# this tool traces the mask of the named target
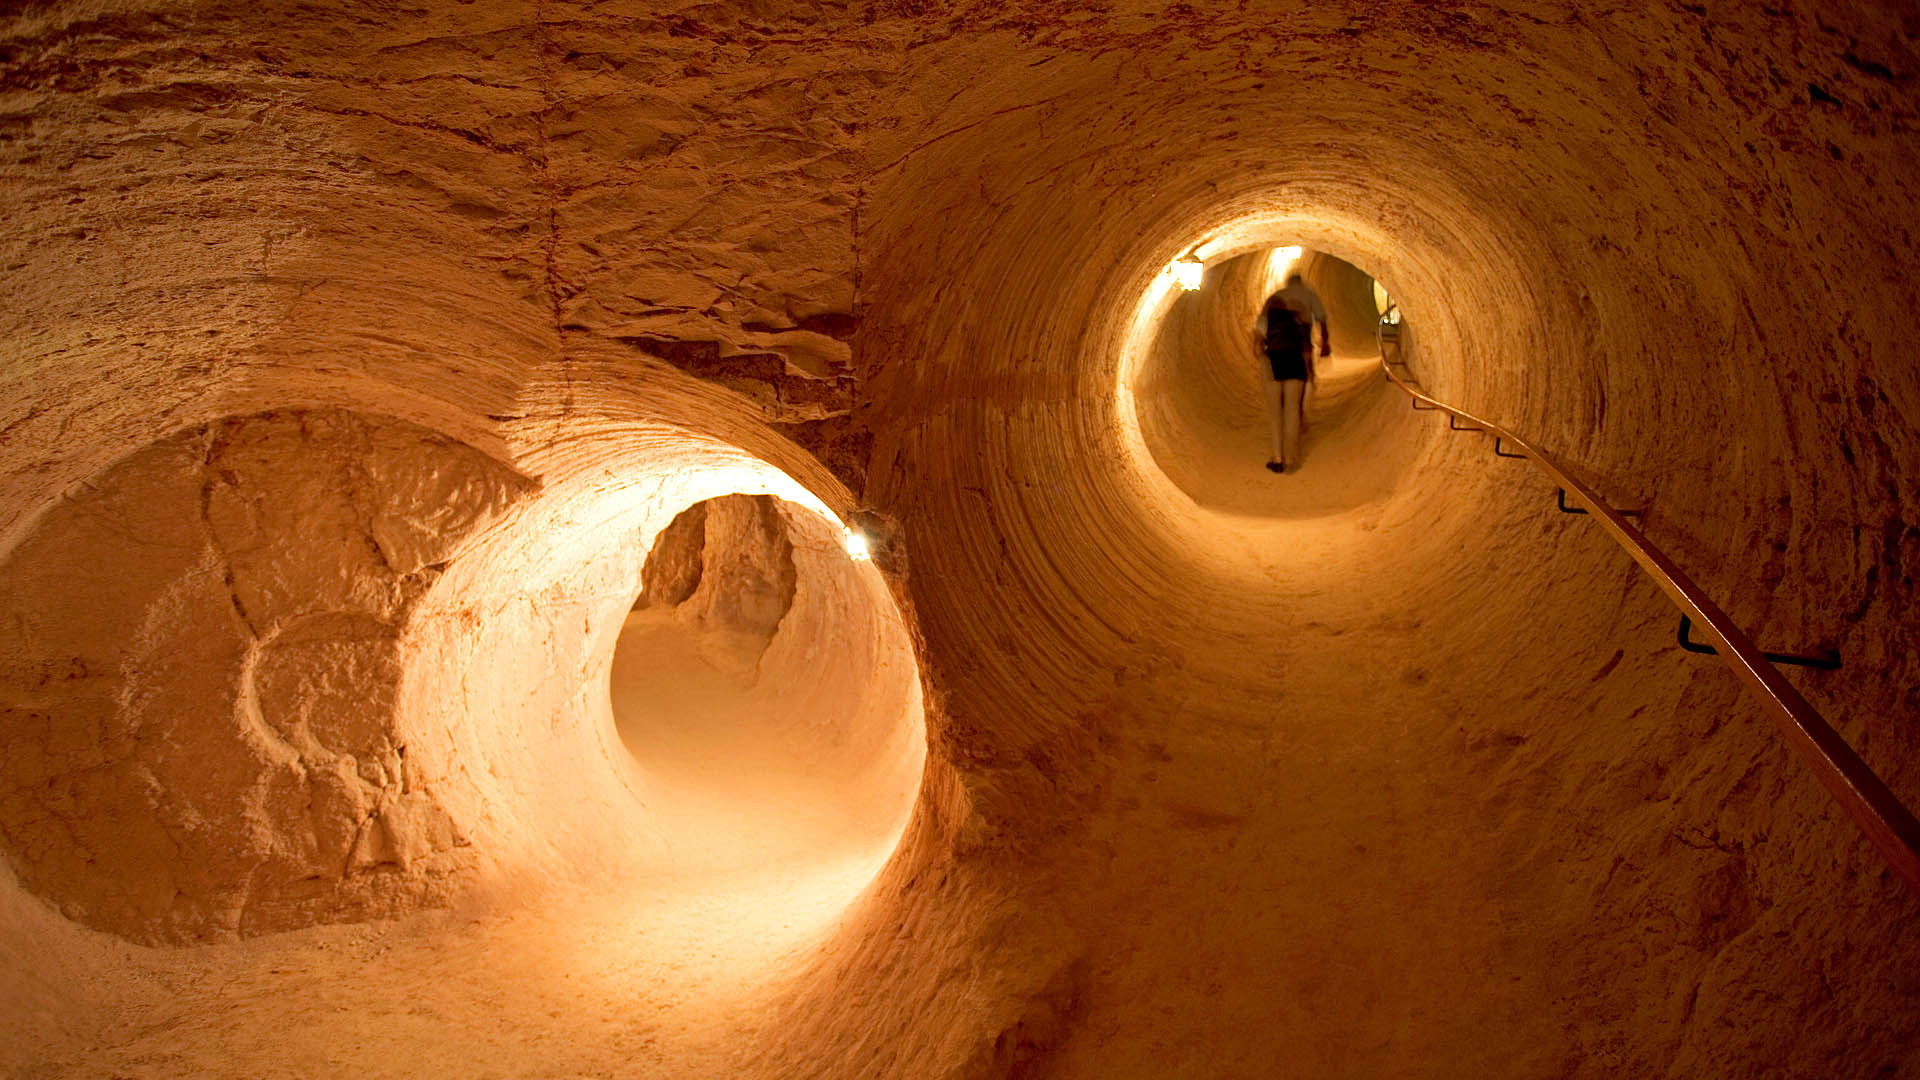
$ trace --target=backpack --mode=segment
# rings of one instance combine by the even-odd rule
[[[1267,322],[1265,349],[1269,355],[1283,355],[1296,356],[1306,353],[1311,345],[1309,323],[1305,317],[1276,298],[1269,300],[1265,310]]]

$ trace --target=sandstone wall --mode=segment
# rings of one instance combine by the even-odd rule
[[[482,902],[582,912],[681,856],[616,768],[605,676],[651,540],[684,507],[720,494],[769,494],[866,524],[922,666],[929,760],[918,807],[892,862],[746,991],[711,986],[607,1021],[733,1075],[1808,1075],[1910,1075],[1916,1067],[1915,907],[1712,662],[1676,652],[1670,607],[1525,469],[1359,385],[1342,467],[1375,498],[1305,497],[1299,513],[1209,504],[1146,451],[1132,377],[1170,322],[1151,294],[1166,262],[1210,237],[1222,253],[1301,243],[1374,274],[1404,307],[1426,385],[1576,461],[1771,649],[1839,648],[1846,670],[1794,678],[1910,804],[1920,801],[1920,628],[1908,615],[1920,566],[1920,375],[1909,359],[1919,24],[1887,5],[1267,4],[1231,10],[1151,3],[465,4],[409,8],[132,1],[31,7],[0,31],[5,365],[0,365],[0,835],[7,857],[0,1034],[10,1065],[82,1076],[168,1059],[187,1072],[253,1074],[248,1061],[532,1061],[688,1075],[700,1068],[570,1038],[584,1005],[518,1009],[484,973],[512,967],[483,935],[434,939],[473,963],[460,1022],[361,1030],[345,1049],[302,1041],[311,1023],[424,989],[375,964],[222,1003],[191,974],[246,966],[330,925]],[[700,966],[638,970],[665,936],[563,953],[566,967],[643,996]]]

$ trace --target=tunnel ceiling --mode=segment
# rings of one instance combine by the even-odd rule
[[[1680,653],[1660,594],[1532,475],[1368,381],[1365,334],[1341,331],[1352,379],[1310,408],[1308,464],[1276,502],[1228,436],[1258,422],[1234,349],[1265,248],[1296,243],[1377,278],[1403,307],[1423,385],[1572,461],[1769,648],[1840,651],[1846,668],[1792,678],[1910,805],[1920,801],[1920,373],[1911,360],[1920,18],[1880,4],[1107,3],[435,3],[416,7],[124,0],[30,5],[0,21],[4,361],[0,373],[0,1071],[39,1075],[308,1073],[826,1077],[1920,1075],[1918,910],[1718,666]],[[754,700],[789,698],[670,771],[621,709],[692,692],[697,650]],[[634,642],[655,551],[716,573]],[[860,821],[755,815],[786,772]],[[1211,265],[1200,293],[1166,294],[1167,263],[1197,248]],[[691,506],[733,506],[697,547],[671,527]]]

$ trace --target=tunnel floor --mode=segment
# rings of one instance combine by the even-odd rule
[[[39,1066],[51,1075],[257,1077],[364,1076],[723,1076],[743,1067],[742,1031],[751,1031],[780,975],[824,936],[844,907],[847,884],[872,874],[870,861],[851,859],[848,866],[645,881],[607,881],[603,892],[536,894],[507,911],[457,910],[373,924],[322,927],[233,944],[159,951],[48,937],[20,960],[44,973],[42,986],[72,1003],[67,1011],[40,1021],[63,1034],[36,1047]]]
[[[1167,440],[1155,446],[1155,461],[1198,506],[1226,518],[1243,518],[1248,526],[1260,519],[1297,519],[1322,517],[1360,508],[1388,497],[1419,446],[1399,414],[1406,406],[1380,373],[1377,353],[1336,352],[1325,360],[1307,400],[1302,428],[1302,467],[1277,476],[1266,470],[1272,438],[1263,413],[1256,422],[1212,429],[1205,440]]]
[[[1541,725],[1538,679],[1514,674],[1511,657],[1461,652],[1459,629],[1476,617],[1456,599],[1384,574],[1343,572],[1339,589],[1299,570],[1303,534],[1359,560],[1364,548],[1418,543],[1424,520],[1380,523],[1352,513],[1294,525],[1263,516],[1244,552],[1267,584],[1230,609],[1187,604],[1177,632],[1203,645],[1132,681],[1106,732],[1108,777],[1070,845],[1035,851],[1062,918],[1088,943],[1082,996],[1051,1076],[1129,1076],[1145,1060],[1162,1076],[1264,1075],[1279,1060],[1307,1075],[1388,1075],[1425,1060],[1477,1075],[1542,1075],[1575,1049],[1552,1002],[1595,972],[1564,960],[1537,912],[1554,908],[1558,860],[1602,857],[1598,851],[1513,851],[1484,843],[1526,807],[1500,792],[1533,781],[1515,762]],[[298,1075],[317,1066],[378,1074],[725,1075],[748,1071],[785,976],[843,918],[844,886],[819,865],[783,874],[750,867],[723,879],[609,881],[595,892],[558,892],[507,911],[459,911],[373,925],[316,928],[234,944],[158,951],[81,942],[78,928],[42,942],[50,985],[93,1010],[61,1018],[71,1042],[42,1051],[65,1072],[121,1073],[148,1067],[220,1077]],[[1615,619],[1543,634],[1525,657],[1526,670],[1593,666],[1614,649]],[[1506,587],[1579,604],[1562,583],[1520,559],[1507,568]],[[1650,587],[1587,601],[1656,619],[1663,604]],[[94,984],[87,969],[52,964],[63,953],[133,974]],[[1345,358],[1328,381],[1369,379],[1363,360]],[[1272,478],[1254,459],[1249,475],[1302,489],[1316,476]],[[1334,472],[1323,443],[1308,462]],[[1359,1029],[1392,1036],[1354,1041]]]
[[[1369,323],[1391,299],[1421,386],[1568,461],[1772,650],[1845,649],[1846,670],[1789,673],[1899,793],[1920,791],[1920,379],[1909,349],[1920,219],[1920,21],[1894,4],[1196,3],[914,0],[372,5],[49,0],[0,17],[0,263],[9,286],[0,403],[0,1075],[28,1078],[615,1077],[651,1080],[1807,1077],[1920,1078],[1920,912],[1719,661],[1680,650],[1672,604],[1587,517],[1557,511],[1553,484],[1383,382]],[[1272,475],[1251,317],[1292,267],[1341,313],[1296,473]],[[682,515],[703,503],[698,580],[737,584],[652,605],[646,564]],[[695,580],[691,518],[660,564]]]

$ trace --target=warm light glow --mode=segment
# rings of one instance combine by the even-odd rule
[[[1174,261],[1199,261],[1208,269],[1210,283],[1217,288],[1226,280],[1216,278],[1224,263],[1246,255],[1256,258],[1244,283],[1235,275],[1233,288],[1247,290],[1243,296],[1221,298],[1231,303],[1252,305],[1282,286],[1288,273],[1312,250],[1352,262],[1356,257],[1371,262],[1368,253],[1393,249],[1391,238],[1379,231],[1378,222],[1334,216],[1308,217],[1280,208],[1204,225],[1177,247],[1157,248],[1141,268],[1143,280],[1138,300],[1114,350],[1118,353],[1111,385],[1118,424],[1117,458],[1133,482],[1152,494],[1143,497],[1148,504],[1164,509],[1169,527],[1211,539],[1216,530],[1261,530],[1266,525],[1240,513],[1198,504],[1191,493],[1170,477],[1150,446],[1144,422],[1152,410],[1165,407],[1165,390],[1143,380],[1149,372],[1166,373],[1152,362],[1155,344],[1182,295],[1174,276]],[[1298,517],[1285,520],[1285,541],[1297,550],[1324,545],[1330,552],[1351,541],[1348,525],[1341,513],[1320,517]],[[1275,541],[1264,532],[1251,532],[1263,546]]]
[[[1193,291],[1200,288],[1203,280],[1204,266],[1199,261],[1187,258],[1174,261],[1171,268],[1175,282],[1184,290]]]
[[[1273,249],[1269,256],[1268,267],[1271,278],[1276,282],[1284,282],[1287,277],[1303,254],[1303,248],[1299,246],[1287,246]]]
[[[849,529],[846,533],[846,540],[845,544],[848,555],[856,561],[863,561],[869,559],[871,553],[868,539],[860,532]]]

